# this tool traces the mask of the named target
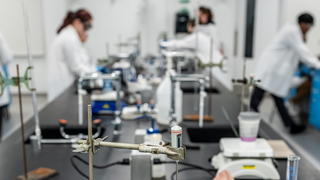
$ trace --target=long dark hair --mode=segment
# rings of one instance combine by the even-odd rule
[[[79,10],[75,12],[69,11],[66,16],[61,26],[58,28],[57,33],[58,34],[66,27],[74,22],[74,20],[78,19],[83,23],[87,22],[91,20],[92,20],[92,16],[90,12],[84,9],[79,9]]]
[[[213,14],[210,8],[209,8],[202,6],[200,8],[199,6],[199,11],[207,15],[208,17],[208,23],[206,24],[211,24],[209,23],[214,24],[215,24],[213,20]]]

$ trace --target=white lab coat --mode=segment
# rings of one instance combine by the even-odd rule
[[[278,34],[272,42],[266,49],[263,53],[257,64],[255,76],[262,81],[256,85],[270,93],[283,98],[287,96],[293,80],[294,73],[297,69],[299,62],[300,61],[312,67],[316,68],[320,68],[320,63],[316,57],[314,56],[303,41],[303,35],[298,25],[289,24],[282,28]]]
[[[8,65],[13,59],[13,54],[8,45],[6,41],[2,35],[1,33],[0,36],[0,72],[4,79],[5,77],[5,76],[3,68],[4,65]],[[3,94],[0,98],[0,106],[6,105],[10,103],[10,94],[9,87],[6,87],[4,90]]]
[[[73,26],[69,25],[59,33],[55,39],[50,50],[48,60],[48,98],[49,102],[56,98],[59,95],[70,86],[72,85],[76,78],[84,74],[94,72],[95,70],[94,62],[91,61],[87,51],[84,47],[80,39],[78,34]]]
[[[187,36],[185,38],[178,40],[171,40],[166,42],[162,42],[161,45],[162,46],[169,48],[177,49],[181,48],[192,49],[197,49],[196,53],[199,58],[202,62],[203,63],[220,63],[223,59],[224,58],[220,51],[219,52],[218,46],[216,41],[213,41],[213,51],[211,51],[212,46],[211,44],[211,40],[209,36],[201,32],[197,32]],[[211,68],[211,70],[216,79],[223,85],[230,90],[232,90],[232,85],[231,80],[227,73],[226,73],[220,70],[222,69],[216,68]],[[210,58],[213,57],[212,61]],[[211,56],[210,52],[212,52]]]
[[[212,38],[213,38],[213,40],[217,46],[217,50],[218,48],[220,51],[221,45],[221,39],[219,37],[218,29],[216,25],[212,23],[208,23],[210,24],[199,24],[199,25],[195,27],[195,32],[200,32],[207,35],[208,36]]]

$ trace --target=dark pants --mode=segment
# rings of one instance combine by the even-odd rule
[[[287,108],[285,106],[283,98],[281,98],[272,94],[271,95],[275,103],[282,120],[285,126],[288,127],[294,126],[295,124],[288,112]],[[253,92],[250,103],[250,108],[255,111],[258,112],[260,111],[258,109],[266,91],[258,87],[255,87],[253,91]]]
[[[4,119],[8,119],[9,117],[9,115],[8,106],[0,106],[0,143],[2,140],[2,131],[3,121]]]

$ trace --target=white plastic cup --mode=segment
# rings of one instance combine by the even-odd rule
[[[255,112],[241,112],[238,117],[239,121],[240,135],[241,140],[247,142],[251,142],[256,141],[259,129],[259,125],[261,120],[260,115],[259,113]]]

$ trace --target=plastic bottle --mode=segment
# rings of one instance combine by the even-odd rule
[[[167,72],[163,81],[159,86],[156,93],[157,97],[157,101],[156,106],[158,111],[157,116],[157,122],[160,124],[165,125],[169,125],[170,118],[171,102],[171,88],[172,86],[169,72]],[[182,120],[182,94],[183,94],[181,89],[179,83],[174,83],[176,84],[175,93],[175,108],[176,112],[175,113],[177,122],[180,123]]]

